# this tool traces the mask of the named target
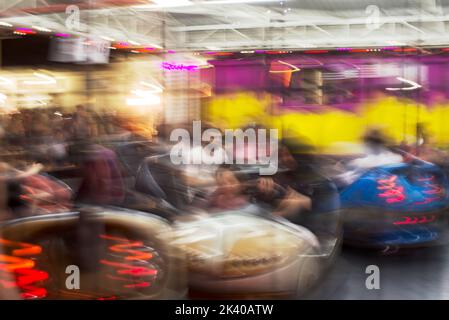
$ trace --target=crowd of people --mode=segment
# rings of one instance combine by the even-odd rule
[[[246,142],[242,150],[215,148],[213,153],[206,152],[202,145],[192,148],[186,157],[194,158],[198,156],[223,159],[223,164],[206,164],[188,160],[184,165],[174,165],[168,155],[173,145],[161,129],[158,139],[151,142],[158,147],[131,156],[137,165],[135,170],[129,170],[125,159],[121,157],[119,145],[130,144],[143,139],[124,129],[119,119],[111,114],[94,112],[85,106],[79,105],[73,113],[64,113],[55,108],[40,110],[24,110],[1,119],[3,152],[3,159],[0,170],[2,194],[1,205],[4,219],[31,213],[48,213],[67,210],[81,203],[89,203],[137,208],[151,212],[155,207],[162,204],[172,212],[204,212],[209,213],[242,210],[252,211],[258,214],[266,214],[298,222],[326,201],[335,202],[335,190],[325,188],[329,194],[323,196],[315,185],[326,184],[331,186],[330,180],[323,175],[320,161],[301,142],[285,138],[277,143],[278,167],[276,175],[259,175],[254,166],[229,164],[229,158],[243,154],[253,147]],[[423,127],[419,127],[421,139],[414,147],[402,145],[403,154],[391,147],[381,130],[370,128],[363,137],[364,153],[344,164],[338,163],[333,168],[340,172],[331,179],[339,187],[350,184],[361,174],[372,167],[407,161],[407,155],[421,157],[425,160],[436,161],[445,156],[430,147]],[[70,165],[77,180],[76,187],[53,175],[51,169],[64,167]],[[127,133],[115,144],[102,138],[121,133]],[[21,151],[23,156],[8,158],[15,151]]]

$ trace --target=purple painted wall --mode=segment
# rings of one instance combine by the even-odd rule
[[[272,56],[268,55],[254,58],[227,59],[213,60],[209,62],[215,66],[215,79],[214,88],[216,93],[239,90],[246,91],[259,91],[266,90],[282,96],[284,101],[284,107],[310,111],[317,111],[328,106],[350,111],[354,109],[376,90],[381,90],[389,94],[399,95],[416,100],[429,106],[444,99],[449,98],[449,55],[396,55],[391,52],[373,54],[369,53],[355,54],[293,54]],[[306,101],[301,91],[296,88],[282,86],[269,71],[272,66],[272,62],[281,61],[295,66],[303,70],[310,69],[319,69],[328,77],[337,77],[337,79],[323,81],[327,85],[322,89],[328,100],[321,105],[315,105]],[[384,91],[388,87],[400,87],[404,85],[397,77],[412,79],[423,86],[421,89],[410,91]],[[343,75],[353,73],[347,78]]]

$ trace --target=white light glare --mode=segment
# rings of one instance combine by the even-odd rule
[[[3,84],[11,84],[13,83],[12,80],[9,79],[5,77],[0,76],[0,82]]]
[[[116,41],[112,38],[107,36],[101,36],[102,39],[107,41],[114,42]]]
[[[160,104],[161,100],[161,99],[159,96],[155,95],[148,95],[144,98],[127,98],[126,100],[126,104],[129,106],[140,106],[155,105]]]
[[[162,89],[151,84],[145,83],[153,88],[153,90],[144,90],[136,89],[138,90],[133,90],[130,92],[134,95],[133,96],[126,99],[126,104],[129,106],[143,106],[156,105],[161,103],[161,97],[154,93],[158,93],[162,92]],[[155,91],[157,90],[155,89],[159,90],[161,91]]]
[[[34,85],[40,85],[51,84],[55,84],[56,82],[56,81],[53,77],[40,73],[35,72],[34,75],[34,76],[44,80],[36,81],[24,81],[25,84]]]
[[[402,82],[406,83],[410,85],[409,87],[403,87],[401,88],[391,87],[385,89],[389,91],[394,91],[403,90],[408,91],[420,88],[422,87],[421,85],[411,80],[405,79],[401,77],[397,77],[396,79]]]
[[[187,0],[152,0],[153,4],[143,5],[137,5],[133,6],[134,8],[141,9],[162,8],[179,7],[197,5],[204,5],[225,4],[248,3],[267,2],[275,2],[272,0],[220,0],[202,1],[198,1],[194,2]]]
[[[143,81],[141,81],[140,84],[144,86],[149,87],[153,89],[152,91],[147,91],[150,93],[161,93],[163,92],[163,88],[160,87],[150,83]]]
[[[33,29],[43,32],[51,32],[53,31],[49,29],[44,27],[38,26],[32,26]]]
[[[189,6],[193,4],[190,0],[153,0],[152,2],[158,7],[172,7],[185,6]]]

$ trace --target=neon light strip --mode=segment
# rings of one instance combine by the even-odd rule
[[[291,73],[300,71],[301,69],[297,67],[296,66],[280,60],[276,61],[281,64],[285,65],[291,68],[291,70],[281,70],[277,71],[273,70],[273,71],[271,70],[268,72],[273,73]]]
[[[391,91],[405,90],[406,91],[417,89],[422,87],[422,86],[415,82],[411,80],[405,79],[401,77],[397,77],[396,79],[402,82],[409,84],[411,86],[407,87],[398,88],[392,87],[386,88],[386,90]]]
[[[33,269],[35,266],[35,261],[27,258],[23,258],[23,256],[29,256],[38,255],[42,252],[42,248],[36,245],[25,243],[16,242],[4,239],[0,239],[0,244],[6,247],[20,247],[11,251],[13,256],[2,254],[0,254],[0,271],[14,274],[16,277],[16,281],[0,280],[1,285],[6,288],[14,288],[18,287],[21,291],[21,297],[25,299],[30,299],[43,298],[47,296],[47,289],[35,286],[34,284],[48,279],[48,273],[38,270]]]
[[[195,71],[198,69],[198,65],[188,65],[171,63],[167,62],[163,62],[162,65],[162,67],[163,69],[173,71],[171,70],[176,70],[181,71],[179,70]]]
[[[402,186],[400,187],[396,185],[397,176],[391,176],[390,178],[386,179],[381,179],[377,181],[381,185],[376,188],[379,190],[385,190],[384,192],[379,194],[378,196],[383,198],[387,198],[386,202],[391,204],[392,203],[402,202],[405,198],[405,197],[404,193],[403,195],[404,189]]]
[[[397,221],[392,224],[397,225],[403,225],[418,224],[429,223],[435,221],[436,218],[435,215],[431,215],[429,220],[426,216],[422,216],[421,219],[418,219],[418,217],[413,217],[413,218],[406,216],[404,216],[405,220],[401,221]]]
[[[118,253],[123,253],[128,254],[120,258],[126,262],[116,262],[103,259],[99,263],[116,268],[116,275],[107,275],[108,278],[119,281],[128,282],[122,286],[127,289],[132,288],[143,288],[148,287],[152,284],[147,281],[142,281],[140,277],[153,277],[158,275],[158,271],[155,269],[142,266],[133,265],[132,262],[147,262],[153,258],[153,254],[130,248],[141,248],[145,246],[142,241],[131,241],[127,239],[108,235],[100,235],[100,238],[107,240],[118,242],[119,243],[108,247],[111,252]]]

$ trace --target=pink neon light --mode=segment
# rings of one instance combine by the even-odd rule
[[[18,28],[17,27],[16,32],[19,32],[29,34],[36,34],[36,31],[33,30],[28,28]]]
[[[421,218],[417,217],[413,217],[413,218],[406,216],[404,216],[405,220],[393,222],[394,225],[403,225],[418,224],[429,223],[435,221],[436,218],[435,215],[431,215],[430,218],[423,216]]]
[[[378,194],[378,196],[382,198],[386,198],[386,202],[392,204],[390,203],[395,203],[404,201],[405,200],[404,189],[402,186],[397,186],[396,184],[397,176],[391,176],[390,178],[386,179],[379,179],[378,182],[379,186],[376,188],[379,190],[383,190],[383,192]]]
[[[60,33],[56,33],[55,36],[60,37],[67,38],[72,36],[70,34]]]
[[[431,203],[437,200],[439,200],[439,198],[426,198],[425,200],[417,202],[414,203],[417,205],[421,205]]]
[[[171,71],[176,70],[180,71],[184,70],[189,71],[195,71],[199,68],[198,67],[197,65],[188,65],[172,63],[167,62],[163,62],[162,64],[162,68],[166,70],[170,70]]]
[[[429,197],[427,198],[423,201],[419,202],[415,202],[415,204],[419,204],[418,205],[430,203],[439,200],[444,194],[444,188],[435,183],[435,178],[436,177],[432,176],[431,177],[423,178],[419,178],[418,181],[423,182],[423,186],[426,188],[423,192],[424,194],[429,195],[433,195],[433,197]]]

